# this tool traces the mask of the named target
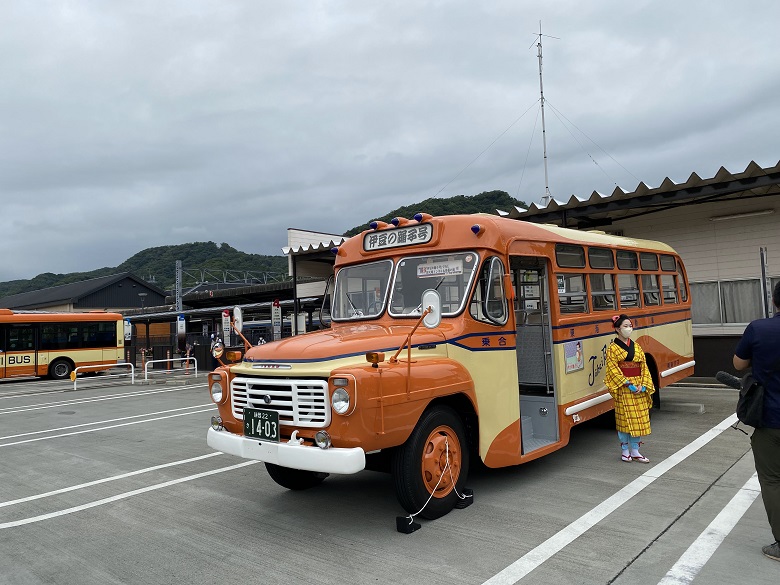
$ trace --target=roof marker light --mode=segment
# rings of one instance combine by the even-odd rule
[[[421,222],[430,220],[434,217],[432,215],[425,213],[418,213],[414,215],[414,220],[418,221],[416,222]]]
[[[397,227],[400,225],[401,226],[405,225],[411,221],[406,218],[400,217],[396,217],[392,219],[390,223]]]
[[[484,227],[479,224],[473,224],[475,225],[471,226],[471,230],[475,235],[480,236],[484,231]]]
[[[385,222],[377,220],[370,222],[369,227],[374,230],[381,229],[388,227],[389,224]]]

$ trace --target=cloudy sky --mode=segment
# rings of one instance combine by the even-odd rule
[[[542,21],[543,38],[549,187],[554,198],[633,188],[641,181],[655,187],[667,176],[680,183],[693,172],[711,178],[721,166],[740,173],[751,160],[769,167],[780,161],[780,4],[776,0],[710,1],[522,0],[333,0],[6,0],[0,4],[0,222],[4,242],[0,281],[113,266],[148,247],[200,241],[226,242],[247,253],[281,254],[288,227],[340,233],[399,207],[428,199],[501,189],[530,204],[545,195],[536,34]]]

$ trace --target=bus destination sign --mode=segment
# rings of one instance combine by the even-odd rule
[[[431,241],[433,233],[433,227],[429,224],[422,224],[418,225],[391,229],[378,232],[371,232],[365,235],[363,245],[365,251],[371,251],[408,246],[427,243]]]

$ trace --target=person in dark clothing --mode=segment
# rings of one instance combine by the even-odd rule
[[[762,548],[763,555],[780,562],[780,282],[773,289],[773,302],[775,306],[775,317],[755,320],[748,325],[735,351],[733,363],[736,370],[743,370],[751,365],[754,378],[765,388],[762,425],[755,429],[751,437],[751,444],[763,500],[770,526],[775,542]]]

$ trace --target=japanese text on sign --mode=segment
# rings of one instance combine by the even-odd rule
[[[364,250],[369,251],[428,243],[432,238],[432,226],[425,224],[413,226],[393,229],[380,232],[371,232],[365,235],[363,243]]]
[[[417,267],[417,278],[424,278],[448,276],[459,275],[463,274],[463,264],[461,260],[456,260],[444,262],[419,264]]]

